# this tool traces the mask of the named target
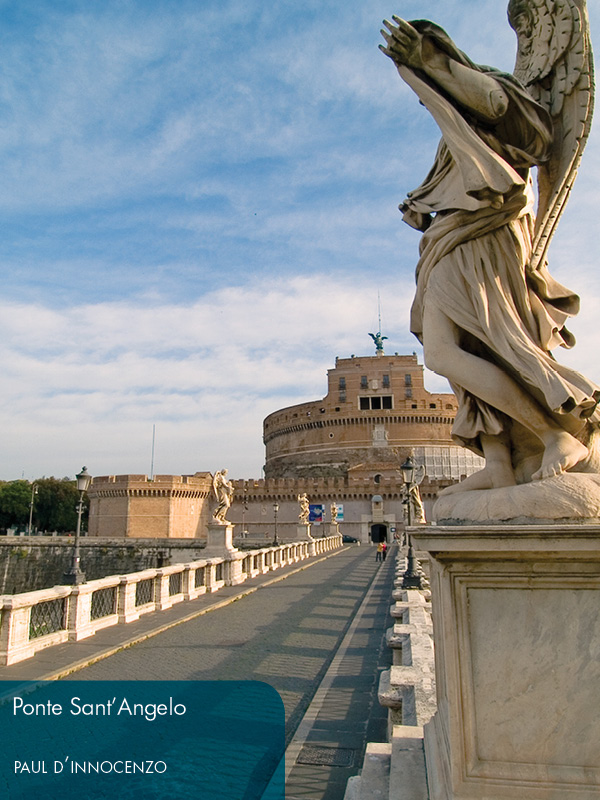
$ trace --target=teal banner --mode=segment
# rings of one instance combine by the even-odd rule
[[[284,708],[280,697],[270,685],[253,681],[162,682],[146,681],[67,681],[30,684],[0,683],[0,728],[3,742],[0,751],[0,799],[5,800],[76,800],[190,800],[198,798],[205,800],[284,800]]]

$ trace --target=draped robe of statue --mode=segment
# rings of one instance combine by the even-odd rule
[[[534,226],[534,196],[528,170],[548,159],[553,137],[551,117],[511,75],[473,64],[454,44],[443,30],[430,22],[419,21],[410,23],[421,32],[435,39],[439,48],[462,64],[496,79],[510,100],[507,112],[497,123],[483,123],[470,115],[427,78],[403,65],[397,69],[435,119],[443,135],[433,167],[422,185],[409,194],[401,209],[408,224],[423,231],[417,268],[417,289],[411,312],[411,330],[422,341],[424,303],[437,305],[460,329],[460,347],[493,362],[518,381],[555,421],[564,426],[565,415],[572,415],[594,423],[600,420],[596,407],[600,389],[581,374],[556,362],[550,351],[558,345],[570,347],[575,343],[564,322],[579,309],[579,297],[552,278],[545,266],[533,271],[528,269]],[[452,437],[475,452],[482,454],[480,434],[511,433],[514,424],[507,416],[459,386],[451,386],[460,400]]]

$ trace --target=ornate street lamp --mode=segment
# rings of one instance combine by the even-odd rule
[[[279,543],[278,540],[277,517],[279,510],[279,505],[277,501],[273,502],[274,522],[274,538],[273,545],[277,547]]]
[[[29,506],[29,519],[27,533],[30,537],[32,534],[32,519],[34,503],[34,498],[38,493],[38,484],[32,483],[31,498]]]
[[[83,498],[88,489],[92,479],[88,472],[86,467],[83,467],[81,472],[76,475],[77,484],[77,488],[80,493],[79,503],[77,507],[78,517],[73,551],[71,565],[70,569],[63,574],[63,580],[66,585],[78,585],[86,582],[85,574],[80,570],[80,551],[79,547],[80,543],[81,523],[83,508]]]
[[[407,556],[407,568],[403,576],[402,589],[423,589],[422,577],[418,569],[418,562],[415,556],[411,536],[407,530],[408,551]],[[412,526],[411,492],[415,470],[415,466],[411,454],[401,466],[405,488],[407,515],[407,527]]]

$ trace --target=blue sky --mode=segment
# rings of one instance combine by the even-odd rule
[[[439,133],[378,48],[381,20],[396,13],[409,19],[427,17],[441,24],[474,60],[512,71],[516,41],[506,22],[505,0],[408,0],[396,6],[377,0],[245,0],[169,0],[0,0],[0,260],[4,284],[0,299],[0,479],[74,474],[85,463],[92,475],[150,471],[152,428],[156,425],[155,472],[177,474],[228,467],[234,477],[259,477],[263,462],[262,419],[279,407],[323,396],[335,356],[374,353],[368,332],[376,330],[378,290],[389,352],[421,352],[407,328],[419,236],[402,223],[396,205],[429,169]],[[593,130],[576,187],[550,252],[552,273],[582,295],[582,313],[571,326],[580,341],[576,349],[557,356],[600,382],[597,360],[600,291],[595,210],[599,201],[600,143]],[[600,10],[590,7],[592,31],[600,30]],[[446,383],[430,374],[428,388],[443,391]]]

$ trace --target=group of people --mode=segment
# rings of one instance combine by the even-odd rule
[[[381,561],[381,562],[385,561],[387,554],[387,546],[386,542],[379,542],[377,547],[376,556],[376,561]]]

